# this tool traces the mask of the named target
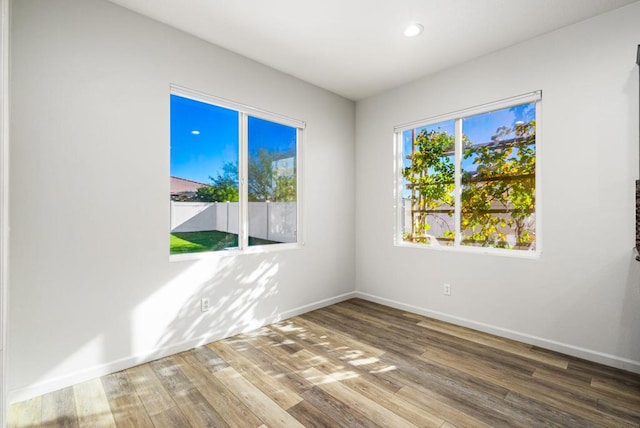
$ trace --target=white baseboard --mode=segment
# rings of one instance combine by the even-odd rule
[[[359,298],[409,312],[418,314],[487,333],[507,338],[579,358],[636,373],[640,373],[640,361],[627,359],[604,353],[531,335],[483,323],[439,312],[362,292],[356,291],[354,297]]]
[[[522,333],[443,313],[358,291],[354,291],[318,301],[276,314],[265,320],[263,325],[271,324],[352,298],[359,298],[402,310],[426,316],[521,342],[636,373],[640,373],[640,361],[631,360]],[[143,354],[127,357],[43,381],[26,387],[8,391],[7,399],[10,404],[22,401],[98,377],[191,349],[195,347],[256,329],[255,325],[248,327],[238,327],[237,331],[215,331],[203,336],[160,348]]]
[[[160,348],[146,353],[123,358],[81,370],[58,377],[49,379],[21,388],[8,391],[8,403],[11,404],[29,399],[98,377],[113,373],[151,361],[181,352],[238,334],[254,330],[257,328],[253,325],[249,327],[238,327],[237,331],[215,331],[203,336]],[[350,292],[311,303],[273,315],[264,321],[263,326],[277,322],[349,299],[357,296],[355,292]]]

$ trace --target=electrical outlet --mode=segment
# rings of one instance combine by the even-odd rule
[[[443,286],[443,294],[447,296],[450,296],[451,294],[451,285],[446,283]]]
[[[210,309],[209,300],[208,298],[202,298],[201,301],[201,311],[204,312],[209,310]]]

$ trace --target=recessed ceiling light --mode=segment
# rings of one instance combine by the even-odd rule
[[[404,34],[407,37],[413,37],[417,36],[423,32],[424,28],[421,24],[417,23],[413,23],[406,27]]]
[[[201,132],[197,130],[193,130],[192,132],[191,130],[191,134],[195,135],[199,135],[200,133]]]

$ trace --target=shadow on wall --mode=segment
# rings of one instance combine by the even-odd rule
[[[179,262],[169,262],[164,254],[163,268],[159,268],[158,259],[151,255],[146,259],[128,259],[115,269],[105,264],[95,264],[94,278],[78,278],[79,273],[67,269],[64,274],[60,273],[40,298],[47,299],[47,293],[56,293],[56,281],[71,281],[92,285],[77,290],[76,300],[88,302],[83,306],[58,305],[59,319],[65,321],[60,324],[54,319],[31,318],[30,328],[47,330],[50,341],[20,341],[20,361],[11,361],[14,383],[10,385],[10,401],[21,401],[50,390],[62,388],[94,377],[138,364],[241,332],[255,329],[273,320],[281,310],[275,297],[280,293],[277,275],[282,268],[280,254],[216,254],[203,259]],[[204,297],[210,299],[210,310],[201,313],[200,299]],[[129,285],[115,289],[112,285],[124,281]],[[70,311],[75,315],[71,318],[63,314]],[[69,322],[76,322],[75,326],[65,325]]]
[[[181,348],[181,345],[196,346],[238,333],[255,329],[272,320],[279,312],[278,304],[268,302],[279,293],[279,284],[275,277],[282,266],[278,255],[274,255],[254,257],[253,255],[229,256],[224,255],[216,259],[202,260],[194,262],[171,282],[142,302],[133,310],[131,324],[133,354],[143,353],[159,349]],[[206,312],[201,311],[201,298],[209,298],[211,308]],[[166,308],[178,308],[167,317]],[[184,294],[184,287],[189,287],[192,292]],[[156,323],[150,323],[149,319],[155,319]],[[183,299],[178,305],[176,299]],[[138,349],[142,345],[147,349]]]

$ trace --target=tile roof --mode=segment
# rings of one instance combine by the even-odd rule
[[[183,193],[196,192],[198,188],[208,186],[207,184],[194,181],[178,177],[171,176],[170,189],[171,194],[179,194]]]

